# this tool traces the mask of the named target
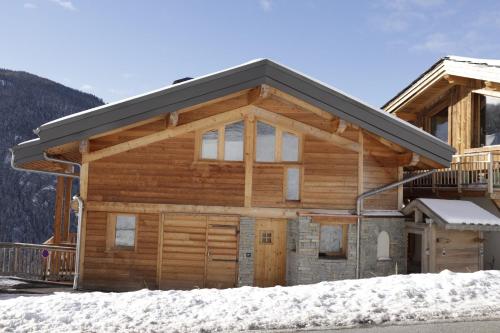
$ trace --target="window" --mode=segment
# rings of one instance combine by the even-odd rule
[[[491,96],[484,95],[480,95],[480,146],[496,145],[500,144],[500,98]]]
[[[275,155],[276,149],[276,128],[272,126],[262,122],[258,121],[256,126],[257,130],[256,149],[256,161],[261,162],[272,162],[276,161]]]
[[[432,116],[430,120],[431,120],[431,134],[443,141],[448,143],[448,109],[446,106],[446,108],[437,113]]]
[[[218,139],[219,135],[218,130],[212,130],[207,132],[206,132],[202,135],[201,154],[201,158],[204,159],[217,159],[218,155]]]
[[[328,258],[346,258],[347,238],[348,225],[334,224],[320,224],[320,236],[319,253],[319,257]]]
[[[286,193],[285,197],[287,201],[300,201],[300,168],[296,167],[285,167],[286,173]]]
[[[243,153],[244,149],[243,144],[244,126],[244,122],[240,121],[226,126],[224,132],[224,160],[231,161],[243,161]]]
[[[263,122],[257,121],[256,129],[256,162],[300,162],[300,137],[297,135],[273,126]]]
[[[244,121],[239,121],[219,128],[210,130],[202,133],[201,136],[201,151],[199,156],[204,160],[215,160],[238,161],[243,161],[244,151]]]
[[[107,250],[116,249],[135,249],[136,229],[137,216],[128,214],[109,214],[108,218],[107,241]]]
[[[273,243],[272,238],[273,234],[272,231],[261,231],[260,238],[260,243],[263,244],[271,244]]]
[[[288,132],[283,132],[282,141],[282,160],[288,162],[295,162],[299,161],[299,138],[298,136]]]
[[[390,258],[390,241],[389,234],[385,231],[381,231],[378,236],[377,243],[377,259],[380,260],[389,260]]]

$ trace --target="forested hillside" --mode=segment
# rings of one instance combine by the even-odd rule
[[[9,148],[15,144],[36,137],[32,130],[46,122],[60,117],[104,104],[102,100],[92,95],[75,90],[49,80],[24,72],[0,69],[0,237],[0,241],[34,242],[39,243],[49,238],[52,233],[52,225],[54,210],[53,206],[55,177],[16,171],[10,168],[10,155]]]

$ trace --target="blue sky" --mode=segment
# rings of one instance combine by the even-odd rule
[[[351,1],[273,0],[183,1],[95,0],[0,0],[0,67],[30,72],[94,94],[110,102],[169,85],[175,78],[203,75],[258,58],[269,58],[330,84],[375,106],[380,106],[441,57],[448,54],[500,59],[500,1],[393,0]]]

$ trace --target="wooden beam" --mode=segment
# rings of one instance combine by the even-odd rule
[[[266,96],[273,95],[281,99],[296,105],[321,117],[328,120],[331,120],[335,118],[332,114],[324,110],[306,102],[300,99],[277,89],[264,84],[262,86],[267,92]]]
[[[295,218],[299,215],[310,215],[319,214],[324,215],[328,214],[338,216],[344,216],[348,217],[352,215],[352,211],[348,210],[312,209],[271,208],[267,207],[245,207],[223,206],[184,205],[176,204],[158,204],[136,203],[89,201],[86,206],[88,211],[113,212],[143,214],[174,213],[207,214],[238,215],[253,217],[282,218]]]
[[[87,203],[88,187],[89,163],[83,163],[80,168],[79,189],[79,195],[84,204],[83,215],[80,219],[81,226],[80,229],[80,247],[76,250],[79,251],[79,262],[74,264],[79,266],[78,286],[82,287],[83,278],[84,274],[84,262],[85,254],[86,234],[87,216],[88,208],[86,207]],[[82,154],[82,161],[88,153],[89,149],[88,140],[86,145],[80,145],[80,150]]]
[[[347,123],[345,120],[341,119],[336,119],[335,122],[335,131],[333,131],[337,134],[342,134],[345,130],[347,127]]]
[[[404,197],[404,187],[403,185],[399,185],[397,189],[398,200],[398,204],[397,208],[398,210],[403,208],[404,201],[403,203]],[[401,166],[399,167],[398,168],[398,181],[399,181],[403,180],[404,174],[403,167]]]
[[[417,165],[420,161],[420,155],[416,154],[417,153],[412,153],[412,158],[409,164],[407,165],[412,166],[413,166]]]
[[[404,148],[386,139],[374,134],[368,132],[364,133],[378,142],[389,148],[394,151],[401,153],[407,152],[408,151]]]
[[[251,107],[249,106],[245,106],[240,108],[208,117],[179,126],[165,129],[165,130],[125,142],[93,152],[84,155],[82,158],[83,163],[87,163],[144,146],[194,131],[218,126],[228,122],[236,121],[242,119]]]
[[[251,207],[252,203],[253,179],[254,146],[255,120],[255,116],[252,114],[245,116],[245,153],[244,157],[245,167],[245,182],[244,207]]]
[[[485,88],[491,90],[500,91],[500,83],[496,82],[486,81],[484,81]]]
[[[451,84],[458,85],[469,86],[471,81],[469,78],[468,78],[457,76],[447,74],[442,77]]]
[[[64,241],[69,241],[70,235],[70,215],[71,209],[70,205],[71,205],[72,183],[73,179],[68,177],[65,177],[64,182],[64,192],[65,196],[64,201],[63,227],[63,234],[64,232],[62,239]]]
[[[319,139],[324,140],[345,149],[357,152],[361,149],[359,143],[358,143],[337,135],[317,128],[312,126],[275,113],[268,111],[256,106],[252,106],[251,111],[256,117],[270,122],[277,125],[306,134],[313,136]]]
[[[61,176],[58,176],[57,179],[56,189],[55,208],[54,220],[53,235],[53,241],[55,245],[58,245],[61,241],[62,229],[61,231],[62,226],[62,222],[64,203],[64,183],[65,179]]]
[[[169,113],[169,124],[168,122],[169,127],[173,127],[177,126],[179,118],[179,113],[176,111]]]

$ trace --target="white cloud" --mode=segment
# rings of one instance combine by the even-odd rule
[[[420,51],[428,51],[438,53],[449,54],[454,52],[457,47],[456,43],[449,39],[448,36],[442,33],[434,33],[425,37],[425,40],[413,46],[412,49]]]
[[[120,75],[123,79],[129,79],[133,77],[134,76],[130,73],[127,72],[123,73]]]
[[[73,5],[72,1],[68,0],[50,0],[53,2],[67,10],[74,11],[76,11],[76,7]]]
[[[259,0],[260,5],[263,10],[267,12],[272,10],[272,0]]]
[[[94,91],[94,87],[92,85],[88,84],[83,84],[80,88],[81,91],[91,92]]]
[[[31,3],[27,2],[29,3],[24,3],[23,7],[26,9],[36,9],[37,7],[37,5],[33,3]]]

